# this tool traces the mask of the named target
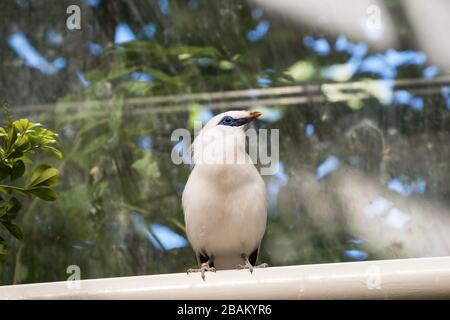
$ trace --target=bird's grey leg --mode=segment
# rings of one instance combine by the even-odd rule
[[[208,271],[212,272],[216,272],[216,270],[215,268],[210,266],[210,261],[211,263],[210,259],[208,262],[202,263],[201,262],[200,268],[196,269],[189,269],[187,270],[187,274],[191,273],[192,272],[200,272],[202,278],[204,282],[205,280],[205,273]]]
[[[241,257],[244,260],[244,264],[240,264],[236,267],[239,269],[249,269],[249,270],[252,275],[254,267],[255,268],[265,268],[270,266],[266,263],[263,263],[259,265],[252,265],[249,260],[247,256],[244,254],[242,254]]]

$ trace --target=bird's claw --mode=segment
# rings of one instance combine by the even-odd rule
[[[244,265],[240,264],[236,267],[239,269],[249,269],[249,270],[252,275],[253,271],[253,267],[249,261],[250,260],[246,259]]]
[[[244,265],[240,264],[236,267],[239,269],[249,269],[249,270],[252,275],[254,268],[265,268],[270,266],[266,263],[261,263],[263,264],[253,266],[249,261],[248,259],[245,259],[245,263],[243,264]]]
[[[255,268],[268,268],[269,266],[270,265],[266,263],[262,263],[262,264],[255,266]]]
[[[207,263],[202,263],[200,267],[201,268],[195,269],[189,269],[187,270],[187,274],[191,273],[192,272],[200,272],[202,278],[204,282],[205,280],[205,273],[208,271],[212,272],[216,272],[216,269],[213,267],[209,266],[209,264]]]

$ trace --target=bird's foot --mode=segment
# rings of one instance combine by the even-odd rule
[[[263,264],[253,266],[249,261],[248,259],[245,259],[245,263],[243,264],[244,265],[240,264],[236,267],[239,269],[249,269],[249,270],[252,275],[254,268],[266,268],[270,266],[266,263],[261,263]]]
[[[200,267],[201,268],[195,269],[189,269],[187,270],[187,274],[194,272],[200,272],[202,278],[204,282],[205,280],[205,273],[208,271],[212,272],[216,272],[216,270],[213,266],[212,268],[208,263],[202,263]]]
[[[269,266],[269,264],[265,263],[263,263],[261,264],[253,267],[256,268],[268,268]]]

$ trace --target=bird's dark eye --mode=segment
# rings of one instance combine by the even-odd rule
[[[219,124],[227,126],[232,126],[236,125],[234,123],[235,119],[233,119],[233,118],[229,116],[224,116],[226,117],[223,117],[221,121],[220,120]]]

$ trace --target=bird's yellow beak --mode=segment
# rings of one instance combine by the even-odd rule
[[[262,113],[257,111],[253,112],[252,111],[248,117],[247,116],[248,121],[252,121],[262,115]]]

